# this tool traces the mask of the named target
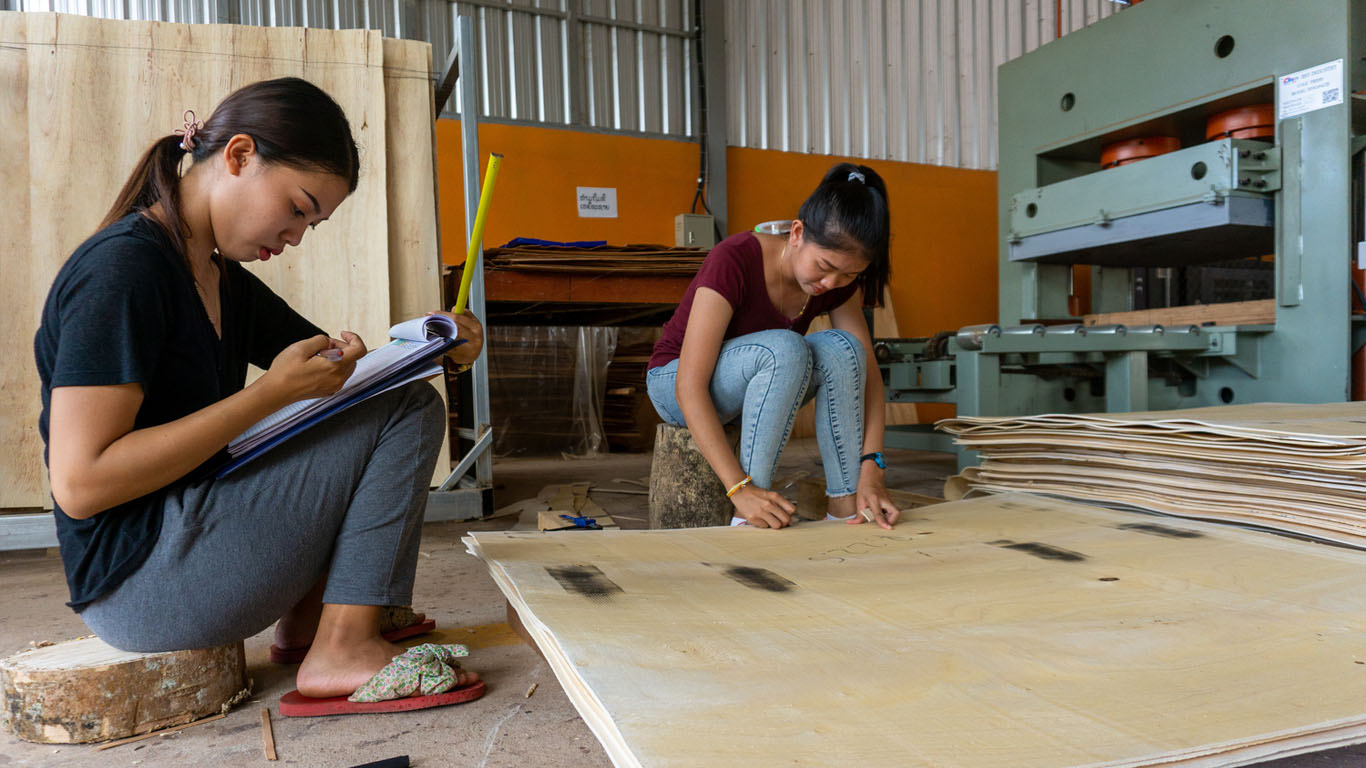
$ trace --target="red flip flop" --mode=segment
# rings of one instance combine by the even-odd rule
[[[443,693],[420,696],[414,696],[377,702],[350,702],[347,696],[323,698],[305,697],[295,689],[280,698],[279,713],[287,717],[307,717],[352,714],[365,714],[409,711],[461,703],[480,698],[487,691],[484,680],[479,680]]]
[[[433,631],[436,627],[436,620],[430,619],[382,633],[383,638],[391,643],[395,643]],[[269,651],[269,659],[272,663],[281,664],[297,664],[302,662],[311,646],[305,646],[297,648],[284,649],[272,644]]]

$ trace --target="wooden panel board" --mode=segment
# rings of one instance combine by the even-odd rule
[[[386,152],[388,186],[387,205],[391,211],[410,211],[417,215],[393,216],[388,232],[391,322],[396,323],[441,307],[440,258],[438,250],[435,190],[432,182],[435,172],[433,154],[421,150],[434,143],[435,124],[432,112],[434,96],[431,77],[431,48],[429,44],[403,40],[383,39],[383,75],[386,100],[386,141],[395,151]]]
[[[1366,595],[1359,587],[1363,553],[1206,523],[1170,520],[1017,495],[939,504],[916,509],[894,531],[809,521],[782,531],[719,528],[670,531],[606,531],[583,536],[480,531],[465,540],[509,598],[579,710],[618,766],[730,765],[769,766],[813,765],[1002,767],[1232,765],[1366,739],[1366,675],[1361,674]]]
[[[1119,324],[1126,325],[1146,325],[1155,324],[1167,326],[1184,325],[1242,325],[1271,324],[1275,322],[1276,308],[1274,299],[1178,307],[1085,315],[1083,321],[1085,325]]]
[[[267,263],[248,266],[307,317],[332,333],[345,329],[358,331],[372,347],[385,342],[390,322],[438,307],[440,285],[435,273],[435,206],[433,198],[430,84],[416,79],[387,90],[384,75],[385,44],[378,32],[117,21],[59,14],[4,12],[0,16],[0,93],[7,107],[0,119],[6,140],[0,147],[0,168],[7,183],[0,199],[0,237],[4,237],[7,311],[1,327],[5,415],[0,424],[0,440],[12,448],[0,475],[0,508],[50,507],[37,428],[39,392],[31,345],[47,290],[61,263],[95,228],[138,158],[151,142],[181,126],[183,110],[194,109],[202,120],[232,90],[257,80],[288,75],[309,78],[334,97],[346,112],[362,152],[359,187],[331,220],[306,236],[301,247]],[[389,153],[387,99],[392,96],[404,111],[425,103],[425,112],[398,122],[404,142],[412,129],[422,137]],[[411,73],[430,57],[429,45],[407,41],[390,46],[402,69]],[[391,313],[390,286],[391,255],[397,263],[403,301]],[[403,235],[397,254],[391,254],[390,220]],[[403,205],[390,209],[391,176]],[[410,267],[430,264],[426,275]]]
[[[42,305],[31,297],[44,295],[51,275],[38,260],[24,256],[30,251],[30,163],[27,114],[30,50],[25,16],[18,13],[0,13],[0,85],[0,98],[5,106],[0,109],[0,133],[6,146],[24,148],[20,151],[0,151],[0,233],[0,258],[5,276],[0,283],[0,295],[6,310],[0,313],[0,360],[7,361],[0,366],[0,437],[9,454],[24,457],[21,461],[0,461],[0,507],[42,507],[46,498],[46,476],[41,461],[42,443],[37,429],[38,378],[32,350],[33,330],[37,328]]]

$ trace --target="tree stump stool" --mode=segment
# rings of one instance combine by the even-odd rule
[[[726,495],[726,489],[699,450],[688,429],[662,423],[657,426],[649,489],[649,525],[650,529],[699,527],[727,525],[731,519],[733,507]],[[738,446],[739,428],[727,426],[726,432],[732,451]]]
[[[244,651],[242,642],[216,648],[159,653],[136,653],[120,651],[93,636],[26,650],[0,661],[0,694],[9,728],[22,740],[45,743],[83,743],[114,740],[190,722],[219,712],[246,687]]]

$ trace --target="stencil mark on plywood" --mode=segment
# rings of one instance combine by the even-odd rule
[[[725,576],[749,588],[776,593],[787,592],[797,587],[795,583],[767,569],[743,566],[726,566],[723,572]]]
[[[1086,556],[1080,553],[1038,542],[1016,542],[1006,539],[988,542],[988,544],[1029,554],[1043,559],[1070,562],[1078,562],[1086,560]]]
[[[613,582],[596,566],[589,564],[577,564],[561,566],[546,566],[545,571],[568,592],[599,600],[605,600],[623,592],[620,586]]]
[[[1187,539],[1200,538],[1205,535],[1201,532],[1177,528],[1151,523],[1128,523],[1117,526],[1120,530],[1131,530],[1169,538],[1180,538]]]

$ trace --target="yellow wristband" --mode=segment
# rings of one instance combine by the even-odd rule
[[[752,478],[747,474],[743,479],[728,489],[726,493],[727,498],[730,498],[741,489],[752,483]]]

